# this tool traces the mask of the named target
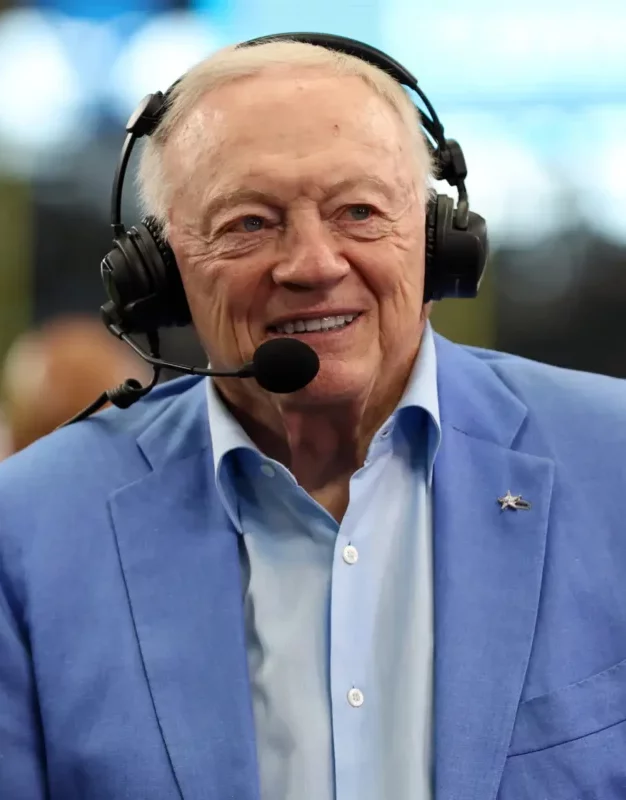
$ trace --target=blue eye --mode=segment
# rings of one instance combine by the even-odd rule
[[[356,205],[349,208],[349,212],[352,217],[355,221],[363,221],[368,220],[372,213],[372,208],[367,205]]]
[[[249,215],[242,218],[241,223],[243,227],[246,232],[256,232],[262,229],[264,225],[264,220],[261,216]]]

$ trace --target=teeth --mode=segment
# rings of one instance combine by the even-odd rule
[[[325,331],[337,329],[345,326],[354,320],[359,314],[349,314],[345,315],[330,316],[316,319],[298,320],[291,321],[275,326],[275,330],[280,333],[292,334],[295,332],[312,332],[321,330]]]

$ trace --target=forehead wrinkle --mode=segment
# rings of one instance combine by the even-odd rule
[[[305,176],[299,171],[305,167],[302,161],[316,158],[320,140],[313,137],[313,150],[306,146],[307,129],[301,132],[297,156],[286,175],[283,160],[279,159],[279,169],[274,169],[272,163],[277,153],[257,153],[257,167],[250,167],[235,178],[239,164],[235,151],[233,167],[229,171],[227,153],[233,149],[247,151],[251,145],[253,153],[256,142],[263,146],[263,132],[256,131],[254,125],[235,124],[242,110],[236,101],[234,109],[220,108],[220,98],[211,97],[209,92],[178,125],[167,144],[174,193],[180,199],[191,200],[189,211],[193,208],[199,213],[219,195],[260,182],[259,189],[264,190],[263,183],[269,182],[274,194],[277,179],[282,178],[286,184],[292,183],[287,192],[309,193],[304,188],[303,183],[316,184],[315,176]],[[398,114],[383,98],[368,92],[369,96],[361,103],[357,114],[364,124],[355,126],[355,118],[346,118],[334,104],[319,108],[318,121],[329,125],[328,144],[338,140],[333,132],[337,127],[343,140],[355,138],[355,143],[365,151],[375,164],[382,157],[391,159],[400,193],[406,196],[410,191],[405,161],[411,154],[410,135]],[[295,125],[287,125],[282,135],[292,138],[298,134],[298,121],[294,120]],[[267,169],[259,168],[259,162],[267,158]],[[369,135],[362,135],[369,128]],[[300,91],[306,87],[298,85]]]
[[[311,174],[302,174],[296,165],[286,174],[273,169],[270,162],[265,169],[257,167],[238,174],[234,171],[213,171],[214,180],[194,181],[196,192],[187,192],[187,199],[193,199],[194,221],[204,220],[243,204],[254,204],[282,208],[299,199],[305,197],[317,203],[327,203],[344,193],[352,191],[371,190],[380,194],[398,213],[409,206],[416,197],[416,182],[405,175],[400,163],[393,163],[396,173],[393,179],[386,179],[370,169],[357,172],[350,170],[343,173],[334,172],[331,177]]]
[[[286,179],[277,186],[276,176],[269,169],[265,172],[249,173],[237,181],[233,180],[229,183],[208,185],[202,201],[202,214],[209,215],[242,204],[256,202],[277,207],[284,205],[303,196],[308,197],[316,202],[327,202],[346,192],[363,189],[371,189],[383,195],[388,201],[392,201],[400,195],[405,196],[409,188],[405,181],[386,181],[375,174],[365,173],[344,178],[336,176],[333,180],[324,180],[304,179],[300,176],[293,176],[293,181]]]

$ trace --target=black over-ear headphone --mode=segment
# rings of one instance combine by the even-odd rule
[[[434,160],[436,175],[458,189],[458,201],[455,208],[453,199],[445,195],[438,195],[429,201],[426,218],[425,301],[452,298],[471,298],[476,296],[487,259],[488,245],[485,219],[470,210],[465,183],[467,169],[461,148],[455,140],[445,138],[444,129],[433,107],[418,85],[415,77],[396,61],[376,48],[348,38],[316,33],[288,33],[257,38],[243,43],[239,47],[252,46],[270,41],[287,40],[311,44],[359,58],[381,69],[418,95],[431,117],[420,111],[420,121],[428,136],[427,142]],[[165,95],[160,92],[146,96],[131,116],[126,126],[127,133],[113,184],[111,212],[114,248],[102,260],[101,275],[110,301],[102,309],[105,322],[113,332],[132,345],[127,336],[132,333],[148,333],[155,337],[159,328],[186,325],[192,320],[173,251],[161,235],[157,221],[148,215],[139,225],[128,230],[121,222],[121,202],[124,178],[133,146],[137,139],[152,134],[160,122],[168,102],[169,89]]]

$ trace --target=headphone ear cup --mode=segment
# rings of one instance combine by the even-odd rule
[[[126,333],[145,333],[155,331],[162,327],[181,326],[189,324],[191,317],[175,257],[168,243],[162,238],[158,224],[154,218],[146,217],[139,226],[132,228],[114,240],[114,247],[101,262],[101,275],[106,291],[114,306],[114,311]]]
[[[425,259],[424,303],[434,300],[439,300],[443,298],[444,282],[442,278],[442,259],[441,255],[444,235],[445,230],[450,226],[453,212],[453,199],[445,195],[439,194],[430,198],[426,210]]]
[[[453,199],[445,195],[438,195],[429,204],[426,217],[425,276],[425,302],[447,298],[471,298],[476,297],[486,264],[488,252],[488,243],[486,221],[479,215],[470,211],[467,228],[463,229],[456,227],[456,215]]]
[[[191,315],[180,273],[174,253],[167,240],[163,238],[159,224],[154,217],[146,216],[139,227],[141,232],[140,240],[157,250],[150,262],[154,265],[154,282],[159,300],[159,306],[157,310],[160,321],[159,327],[182,327],[192,323]]]
[[[488,234],[486,220],[480,215],[474,212],[470,212],[467,230],[465,232],[464,246],[465,252],[463,257],[467,260],[468,289],[473,287],[473,294],[464,296],[475,297],[478,293],[486,267],[489,254]]]

